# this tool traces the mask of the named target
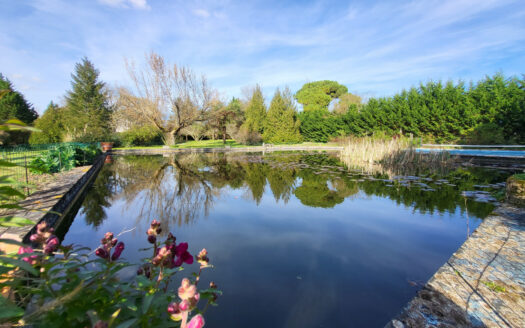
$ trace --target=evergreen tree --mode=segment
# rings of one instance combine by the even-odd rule
[[[30,125],[38,116],[32,105],[28,103],[22,94],[14,89],[10,81],[0,73],[0,122],[4,122],[11,119],[17,119],[25,123]],[[0,136],[0,144],[20,144],[27,143],[29,132],[25,131],[10,131],[7,133],[2,133]]]
[[[37,119],[34,123],[35,128],[39,129],[41,132],[32,132],[28,142],[31,144],[37,144],[58,143],[62,141],[64,130],[64,108],[61,108],[57,105],[51,102],[42,116]]]
[[[254,132],[263,133],[265,124],[266,113],[267,109],[264,103],[264,99],[260,85],[256,85],[254,89],[245,111],[245,115],[246,119],[244,125],[248,132]]]
[[[277,89],[271,103],[267,114],[266,123],[263,135],[263,140],[268,143],[295,143],[301,141],[301,136],[299,130],[300,123],[298,119],[295,105],[289,89],[287,88],[282,92],[278,89]]]
[[[98,80],[99,72],[87,58],[83,58],[81,62],[76,64],[75,68],[75,72],[72,76],[72,89],[68,92],[66,97],[67,117],[68,124],[66,128],[73,139],[80,141],[101,141],[110,134],[110,119],[111,111],[108,102],[108,95],[104,83]]]

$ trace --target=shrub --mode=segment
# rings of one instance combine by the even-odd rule
[[[64,144],[52,148],[42,153],[31,161],[30,166],[30,171],[34,173],[56,173],[62,171],[67,171],[79,165],[84,165],[93,163],[94,160],[101,152],[97,145],[72,145]]]
[[[234,139],[238,142],[242,144],[252,145],[259,144],[262,142],[262,137],[260,133],[255,131],[249,131],[246,127],[242,126],[241,127],[238,132],[234,135]]]
[[[140,127],[135,127],[128,130],[119,134],[120,139],[124,147],[137,146],[141,146],[158,145],[163,144],[162,137],[158,130],[153,127],[149,126],[144,126]]]

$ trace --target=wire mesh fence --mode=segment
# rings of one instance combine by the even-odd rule
[[[66,146],[77,147],[86,147],[94,145],[100,147],[99,143],[85,143],[72,142],[68,143],[47,144],[35,145],[21,145],[4,147],[0,147],[0,159],[17,164],[17,166],[11,167],[0,167],[0,176],[9,176],[20,183],[20,189],[29,194],[34,191],[40,186],[52,180],[52,176],[49,174],[36,173],[31,171],[32,163],[36,158],[40,157],[47,152]],[[66,163],[63,163],[60,158],[60,152],[58,152],[58,161],[59,171],[65,169]],[[78,166],[89,164],[86,158],[78,158]]]

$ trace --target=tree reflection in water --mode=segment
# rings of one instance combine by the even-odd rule
[[[365,197],[374,196],[385,197],[424,213],[455,211],[458,207],[463,211],[467,205],[469,213],[484,218],[493,208],[492,204],[467,201],[461,197],[461,191],[475,189],[477,185],[488,185],[504,180],[509,173],[492,170],[461,168],[438,174],[434,172],[418,172],[419,177],[405,176],[391,180],[393,175],[378,171],[349,170],[335,155],[325,154],[293,153],[264,155],[243,153],[189,153],[164,156],[116,156],[113,162],[105,165],[86,196],[82,209],[88,223],[96,227],[107,218],[105,211],[113,202],[121,201],[140,209],[136,214],[135,221],[157,219],[166,224],[189,224],[199,217],[208,215],[217,199],[232,189],[244,190],[245,196],[259,205],[266,192],[271,192],[276,201],[288,202],[294,196],[305,206],[331,208],[351,197]]]

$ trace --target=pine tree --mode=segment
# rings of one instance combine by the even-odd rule
[[[282,93],[277,89],[270,105],[267,115],[265,129],[263,135],[263,140],[268,143],[295,143],[301,141],[301,136],[299,130],[300,123],[297,117],[296,108],[290,92],[287,87]]]
[[[110,117],[111,113],[108,101],[108,95],[104,83],[98,80],[99,72],[87,58],[83,58],[81,63],[77,63],[75,67],[75,72],[72,76],[72,90],[68,92],[66,97],[67,117],[68,124],[66,128],[75,141],[101,141],[109,135],[110,131]]]
[[[254,89],[245,111],[246,120],[243,126],[250,132],[254,132],[263,133],[265,124],[266,112],[266,107],[264,103],[264,99],[260,85],[256,85]]]

